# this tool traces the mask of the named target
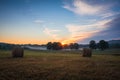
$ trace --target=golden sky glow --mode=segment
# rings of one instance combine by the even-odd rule
[[[120,17],[119,19],[120,12],[120,8],[119,10],[120,4],[120,0],[28,0],[0,0],[0,42],[12,43],[17,44],[45,44],[48,42],[60,42],[63,44],[76,43],[74,42],[81,43],[87,43],[91,40],[95,40],[98,41],[102,39],[107,40],[114,39],[118,39],[120,34],[120,28],[119,30],[120,22]]]

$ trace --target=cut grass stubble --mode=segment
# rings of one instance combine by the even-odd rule
[[[11,56],[11,52],[9,51],[0,51],[0,80],[116,80],[120,79],[120,56],[107,55],[109,51],[104,51],[100,53],[101,52],[95,51],[94,50],[93,55],[91,58],[87,58],[83,57],[82,58],[81,51],[42,51],[33,51],[25,50],[24,58],[12,58]],[[112,53],[109,54],[114,54],[114,51],[112,49]],[[120,52],[118,51],[114,50],[116,51],[115,52]],[[103,53],[108,52],[105,54]],[[96,54],[98,53],[99,55]],[[103,54],[105,55],[100,55]]]

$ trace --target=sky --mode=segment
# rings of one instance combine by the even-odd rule
[[[90,40],[94,40],[97,42],[100,40],[115,40],[120,39],[120,0],[0,0],[0,42],[12,43],[17,44],[45,44],[48,42],[60,42],[63,44],[73,43],[75,42],[81,44],[85,44],[89,43]]]

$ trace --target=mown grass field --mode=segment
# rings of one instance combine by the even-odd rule
[[[24,54],[24,58],[12,58],[11,55],[11,51],[0,51],[0,80],[120,80],[120,55],[117,54],[120,54],[120,50],[118,49],[111,49],[113,50],[97,51],[93,51],[93,56],[90,58],[88,58],[82,57],[81,53],[83,52],[79,51],[35,51],[25,50]]]

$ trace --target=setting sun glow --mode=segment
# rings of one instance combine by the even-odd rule
[[[61,45],[72,43],[82,43],[87,44],[90,40],[94,40],[98,41],[102,39],[106,40],[115,39],[120,39],[120,28],[119,30],[120,22],[120,0],[0,0],[0,42],[10,43],[19,44],[45,44],[49,42],[60,42],[63,44]]]

